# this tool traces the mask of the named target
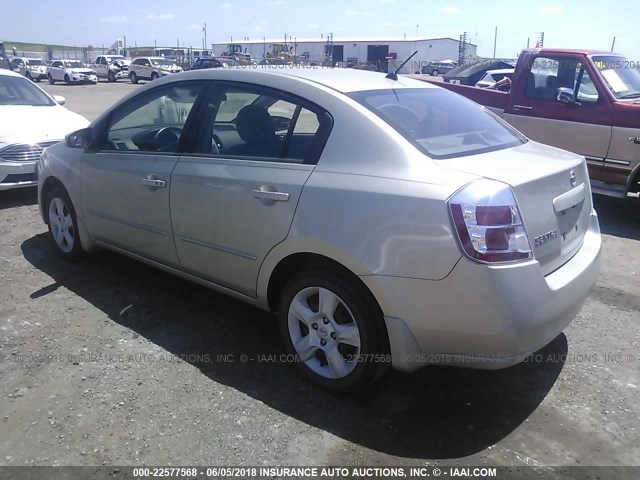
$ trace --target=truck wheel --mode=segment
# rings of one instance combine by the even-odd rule
[[[136,74],[135,72],[131,72],[130,75],[130,79],[133,84],[137,84],[138,83],[138,79]]]
[[[50,73],[49,75],[48,73],[48,82],[50,85],[54,85],[55,81]]]
[[[152,80],[157,80],[159,77],[157,73],[155,72],[153,72],[151,76],[151,80],[154,81]]]
[[[115,74],[113,72],[109,71],[108,76],[107,75],[108,82],[112,83],[116,81]]]

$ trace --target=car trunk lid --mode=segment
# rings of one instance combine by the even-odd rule
[[[579,249],[588,227],[592,205],[589,179],[584,158],[565,151],[530,141],[520,146],[482,154],[435,161],[440,166],[470,173],[509,184],[513,190],[535,259],[538,261],[545,275],[554,271],[568,261]]]

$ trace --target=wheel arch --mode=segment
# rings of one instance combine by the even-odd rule
[[[43,220],[48,225],[49,221],[48,214],[48,210],[45,203],[47,196],[53,187],[56,186],[60,187],[62,189],[69,195],[68,191],[60,180],[53,176],[48,176],[44,181],[41,188],[40,195],[40,199],[39,203]]]
[[[372,292],[354,271],[337,261],[323,254],[311,252],[295,252],[287,255],[280,259],[271,271],[266,288],[266,302],[270,311],[277,312],[279,299],[288,281],[296,274],[305,270],[318,269],[331,271],[344,277],[358,289],[362,293],[366,295],[382,316],[382,308]]]
[[[48,209],[45,203],[48,195],[52,188],[57,187],[61,188],[67,195],[71,202],[76,215],[76,219],[80,243],[83,250],[90,253],[95,251],[98,249],[90,235],[87,229],[82,216],[78,214],[78,203],[74,199],[69,190],[64,186],[63,182],[53,175],[49,175],[41,184],[39,196],[39,203],[41,214],[45,224],[49,225]]]

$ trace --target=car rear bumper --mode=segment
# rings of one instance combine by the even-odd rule
[[[597,216],[594,210],[590,218],[591,223],[580,249],[570,260],[557,270],[544,277],[536,260],[511,265],[491,266],[476,264],[463,257],[445,279],[436,281],[391,277],[367,276],[361,277],[379,301],[384,313],[389,336],[394,369],[410,371],[432,364],[488,369],[504,368],[519,362],[554,339],[571,321],[583,306],[599,272],[601,240]]]
[[[16,188],[36,186],[38,184],[36,168],[36,162],[0,162],[0,191]]]

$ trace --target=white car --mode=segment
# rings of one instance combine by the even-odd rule
[[[47,79],[48,71],[47,65],[43,60],[30,58],[17,57],[11,60],[11,69],[16,72],[21,74],[31,80],[38,82],[42,79]]]
[[[515,69],[504,69],[488,70],[485,74],[482,79],[475,84],[476,87],[483,88],[489,88],[493,87],[496,83],[506,77],[511,80],[514,73]]]
[[[178,73],[184,70],[172,61],[161,57],[139,57],[134,59],[133,59],[129,67],[129,76],[132,83],[138,83],[138,80],[154,80],[174,73]]]
[[[349,69],[265,68],[248,69],[204,69],[171,76],[146,85],[105,111],[90,127],[67,136],[66,141],[45,150],[38,163],[40,208],[57,252],[70,261],[103,246],[278,314],[278,325],[288,357],[309,379],[330,390],[347,391],[367,386],[389,367],[410,371],[429,364],[498,369],[517,363],[553,340],[569,324],[584,303],[598,275],[601,238],[584,157],[530,141],[486,109],[450,91],[410,78]]]
[[[92,69],[85,66],[82,62],[75,60],[53,60],[49,66],[48,71],[48,80],[50,84],[54,84],[57,81],[63,81],[68,84],[77,83],[90,83],[97,84],[98,79],[96,72]]]
[[[35,165],[44,148],[60,141],[69,133],[86,126],[90,123],[81,116],[72,112],[61,106],[65,100],[62,96],[50,96],[23,76],[7,70],[0,70],[0,190],[37,185],[37,179]]]

